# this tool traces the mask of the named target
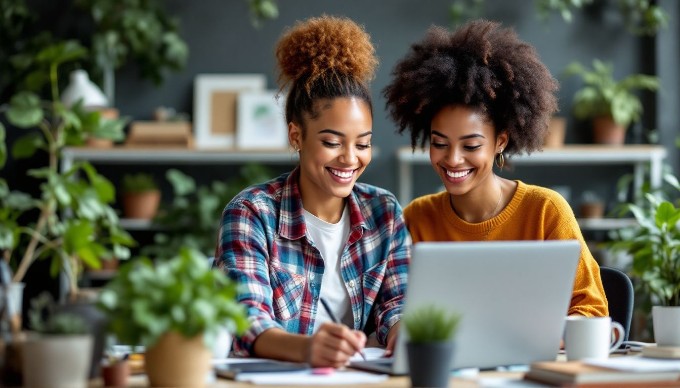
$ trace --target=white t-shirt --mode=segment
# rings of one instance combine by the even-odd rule
[[[321,283],[320,296],[326,300],[334,315],[349,327],[353,327],[354,322],[348,293],[340,271],[340,258],[349,236],[350,224],[349,210],[346,206],[339,222],[335,224],[328,223],[318,218],[304,209],[304,215],[308,237],[318,249],[324,261],[324,271]],[[314,323],[314,333],[323,323],[333,321],[319,302],[317,308],[317,312]]]

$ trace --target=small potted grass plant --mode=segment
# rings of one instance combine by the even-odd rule
[[[427,305],[406,313],[403,320],[408,338],[406,343],[408,356],[409,370],[412,386],[447,387],[449,380],[451,359],[454,351],[454,339],[460,320],[460,315],[454,312],[450,312],[443,308],[432,305]]]

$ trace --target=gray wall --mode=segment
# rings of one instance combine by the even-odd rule
[[[193,78],[200,73],[263,73],[267,75],[269,88],[275,88],[275,63],[273,53],[274,45],[284,28],[308,17],[326,14],[347,16],[364,25],[371,35],[381,62],[372,89],[374,100],[374,144],[379,150],[379,156],[373,159],[362,180],[395,191],[397,187],[395,149],[409,143],[407,137],[396,135],[394,125],[387,117],[381,92],[389,80],[389,74],[397,60],[405,54],[411,43],[420,39],[431,24],[449,25],[448,12],[452,0],[396,0],[368,2],[364,0],[279,0],[280,17],[257,30],[250,25],[246,0],[203,0],[192,2],[170,0],[166,2],[171,13],[180,18],[182,34],[189,44],[190,54],[188,65],[183,72],[171,74],[160,88],[138,79],[132,67],[118,73],[116,103],[122,113],[139,119],[149,118],[154,108],[159,105],[172,106],[179,110],[192,113]],[[645,105],[648,110],[644,124],[629,132],[628,142],[644,142],[643,131],[657,124],[664,133],[664,142],[675,136],[678,113],[678,75],[677,22],[658,39],[663,47],[655,51],[655,39],[640,39],[627,32],[613,3],[608,7],[590,7],[588,12],[576,12],[572,24],[566,24],[557,14],[542,22],[536,14],[533,1],[523,0],[506,1],[486,0],[485,17],[499,21],[516,29],[521,38],[535,45],[542,59],[561,83],[559,97],[561,114],[569,117],[567,143],[589,142],[589,131],[587,124],[574,122],[569,114],[571,97],[580,85],[579,79],[564,79],[560,74],[567,64],[575,60],[589,64],[594,57],[613,62],[618,78],[632,72],[659,71],[661,75],[671,80],[659,101],[660,111],[655,112],[657,103],[650,94]],[[530,182],[540,184],[547,178],[555,178],[555,173],[547,169],[532,171],[520,177]],[[675,19],[679,15],[677,1],[663,1]],[[434,174],[426,174],[429,180],[424,186],[434,189],[438,183]],[[579,183],[592,171],[580,168]],[[612,174],[594,171],[592,179],[601,181],[598,174]],[[668,55],[666,46],[672,46],[674,51]],[[677,167],[677,155],[671,158]],[[616,174],[627,172],[615,169]],[[678,151],[670,146],[669,151]]]

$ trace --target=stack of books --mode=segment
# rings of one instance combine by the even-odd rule
[[[649,346],[642,349],[642,356],[651,358],[674,359],[680,359],[680,347],[668,346]]]
[[[193,147],[194,141],[192,131],[191,123],[184,121],[134,121],[131,124],[129,133],[125,142],[125,147],[152,148],[189,148]]]

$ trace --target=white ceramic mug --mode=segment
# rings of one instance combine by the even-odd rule
[[[566,355],[568,360],[579,360],[587,358],[601,359],[608,358],[609,354],[620,346],[623,341],[624,333],[623,327],[618,323],[612,321],[610,317],[593,317],[571,316],[566,318],[565,341],[565,347]]]
[[[680,346],[680,307],[658,306],[653,306],[652,310],[654,334],[655,341],[658,346]]]

